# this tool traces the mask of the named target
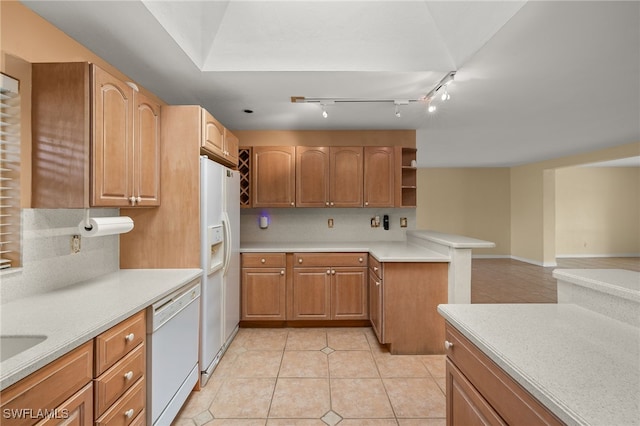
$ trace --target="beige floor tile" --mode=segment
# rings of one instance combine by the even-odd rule
[[[319,419],[268,419],[266,425],[269,426],[326,426],[326,423]]]
[[[264,426],[267,419],[214,419],[203,426]]]
[[[326,330],[322,329],[291,329],[289,331],[286,343],[285,350],[321,350],[327,346]]]
[[[329,377],[327,355],[320,351],[285,351],[284,354],[279,374],[279,377],[295,377],[302,378],[306,377],[325,378]]]
[[[192,391],[177,417],[178,419],[186,418],[190,419],[195,417],[208,409],[221,386],[224,380],[220,378],[212,377],[209,381],[206,386],[199,391]]]
[[[382,382],[380,379],[331,379],[331,399],[333,411],[344,418],[358,419],[371,418],[393,418],[394,414]]]
[[[170,424],[173,426],[195,426],[195,424],[193,420],[189,417],[177,417],[175,421]]]
[[[328,355],[329,365],[329,373],[331,378],[380,378],[379,374],[370,351],[336,351]]]
[[[286,343],[288,333],[288,329],[251,329],[252,331],[243,338],[242,346],[248,350],[273,351],[271,350],[283,351]]]
[[[443,393],[433,379],[429,378],[417,378],[413,379],[405,378],[392,378],[388,379],[382,379],[395,413],[398,418],[424,418],[445,417],[446,401]]]
[[[446,377],[436,377],[435,380],[438,385],[445,396],[446,396]]]
[[[226,370],[226,377],[248,378],[253,377],[277,377],[281,364],[283,352],[277,351],[247,351],[236,355],[233,365]]]
[[[389,354],[385,355],[381,354],[375,357],[375,361],[381,377],[385,378],[404,377],[410,378],[421,377],[431,377],[429,372],[418,356],[406,355],[393,355]]]
[[[397,426],[398,424],[395,419],[345,419],[339,423],[339,426]]]
[[[398,419],[399,426],[446,426],[446,418],[422,418],[420,419]]]
[[[279,378],[277,382],[268,418],[290,418],[294,419],[307,418],[319,418],[329,411],[331,406],[329,394],[329,383],[328,379],[313,378]]]
[[[225,418],[267,418],[269,407],[275,386],[276,379],[271,378],[230,378],[225,380],[210,407],[209,410],[216,419]]]
[[[239,352],[232,353],[227,351],[220,360],[213,372],[212,377],[227,377],[231,374],[233,369],[233,365],[236,359]]]
[[[421,355],[420,358],[422,362],[429,371],[433,377],[446,377],[446,355]]]
[[[327,332],[327,345],[334,350],[371,350],[365,334],[362,329],[329,329]]]

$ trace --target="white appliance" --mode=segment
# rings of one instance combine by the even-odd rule
[[[240,178],[239,173],[210,160],[205,156],[200,156],[201,187],[201,267],[204,271],[203,275],[201,305],[200,350],[201,385],[205,385],[237,331],[240,318],[240,260],[239,249],[240,227]]]
[[[176,416],[199,379],[198,348],[198,330],[201,288],[199,279],[157,302],[148,308],[147,323],[147,362],[149,369],[147,377],[147,424],[157,426],[169,426]]]

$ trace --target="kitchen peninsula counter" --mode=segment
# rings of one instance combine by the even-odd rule
[[[640,328],[625,323],[573,304],[496,304],[492,305],[440,305],[438,310],[445,319],[494,362],[562,421],[571,425],[640,425]]]
[[[308,252],[368,252],[380,262],[449,262],[450,258],[448,256],[426,248],[400,241],[382,242],[379,241],[373,242],[295,242],[265,242],[241,243],[240,251],[246,253],[262,253],[277,252],[281,253]]]
[[[48,292],[19,299],[0,305],[0,331],[3,336],[47,336],[46,340],[0,363],[0,389],[4,389],[56,359],[95,337],[116,324],[147,307],[200,276],[202,272],[200,269],[123,269],[97,278]]]

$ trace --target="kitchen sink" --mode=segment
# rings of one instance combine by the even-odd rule
[[[0,362],[4,361],[46,340],[47,336],[37,335],[16,335],[14,336],[0,336]]]

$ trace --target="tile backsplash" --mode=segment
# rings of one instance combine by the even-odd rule
[[[0,302],[5,303],[13,300],[75,284],[119,269],[119,235],[114,235],[90,238],[81,237],[81,250],[77,253],[71,253],[71,236],[78,233],[78,225],[84,218],[85,211],[81,209],[23,209],[22,213],[23,245],[22,243],[23,265],[19,270],[0,272]],[[92,217],[119,216],[119,209],[92,209],[90,213]]]
[[[416,217],[414,208],[315,208],[276,208],[272,209],[241,209],[241,242],[340,242],[363,241],[403,241],[406,237],[406,230],[415,230]],[[259,219],[263,214],[268,216],[269,226],[265,229],[261,229],[259,225]],[[390,230],[383,230],[382,219],[385,214],[389,215]],[[379,227],[371,228],[371,217],[379,216],[381,222]],[[407,218],[407,228],[400,228],[401,218]],[[333,227],[329,229],[328,224],[329,219],[333,219]]]

